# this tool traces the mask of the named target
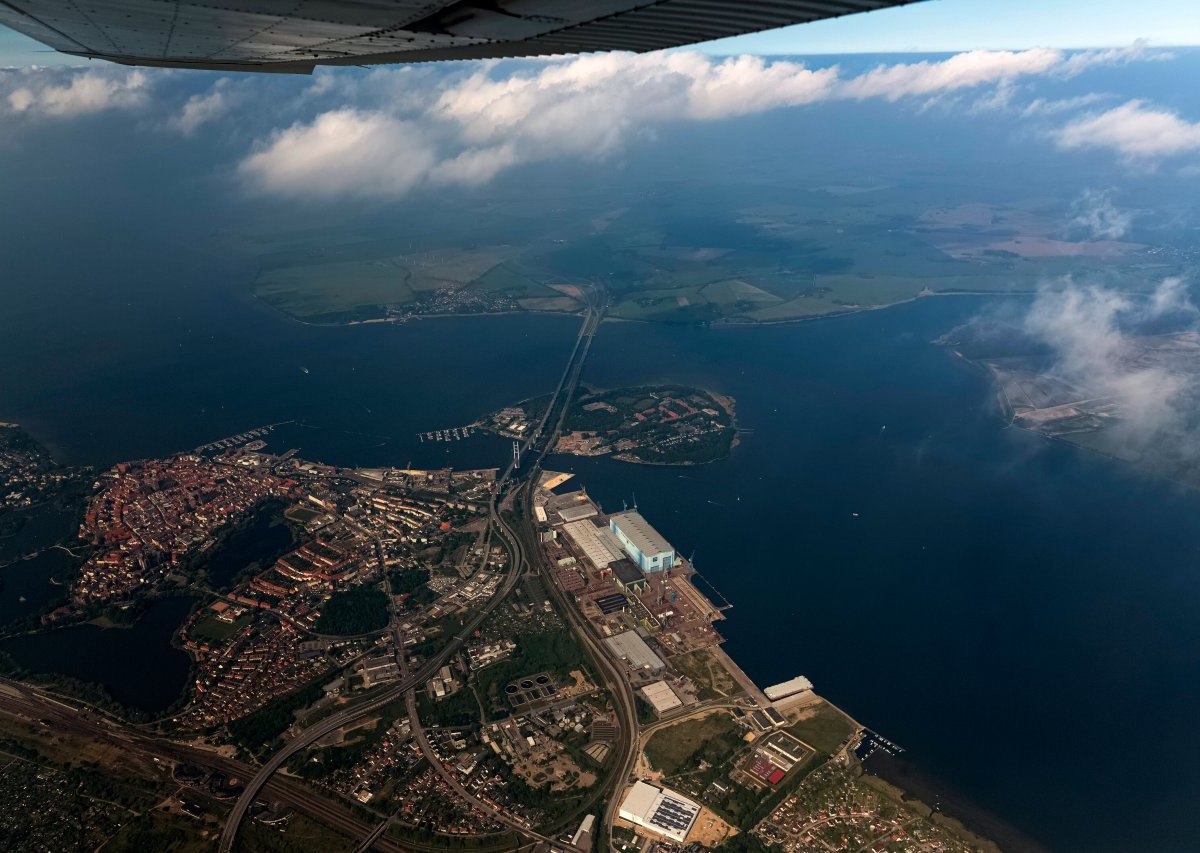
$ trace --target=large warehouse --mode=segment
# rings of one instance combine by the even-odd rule
[[[637,781],[625,796],[619,811],[619,818],[680,843],[684,841],[702,809],[700,805],[668,789],[661,789],[642,781]]]
[[[673,566],[675,561],[675,551],[666,539],[656,530],[636,511],[630,511],[611,516],[609,526],[630,558],[643,572],[650,573],[657,572]]]
[[[567,536],[596,568],[602,569],[623,558],[624,554],[620,545],[609,529],[596,527],[591,521],[582,520],[567,523],[562,527]]]
[[[612,652],[627,663],[635,671],[661,672],[665,667],[664,661],[656,655],[635,631],[625,631],[604,640]]]

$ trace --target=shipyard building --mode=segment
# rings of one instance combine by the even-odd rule
[[[675,562],[675,551],[663,536],[656,531],[637,511],[628,511],[610,517],[609,527],[630,559],[644,572],[653,573],[672,567]]]

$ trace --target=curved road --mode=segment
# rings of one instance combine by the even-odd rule
[[[528,570],[528,558],[520,538],[498,512],[497,499],[516,470],[512,462],[498,480],[489,507],[490,527],[499,533],[511,556],[508,575],[498,591],[464,626],[445,648],[425,662],[416,672],[368,702],[349,707],[304,730],[273,755],[246,784],[245,789],[233,807],[222,830],[219,846],[220,853],[231,853],[241,824],[249,808],[272,777],[290,758],[331,732],[400,698],[409,690],[431,678],[471,634],[512,591]],[[564,391],[568,404],[606,306],[596,304],[596,293],[589,289],[587,311],[573,350],[545,413],[533,435],[525,443],[526,450],[537,442],[552,412],[557,409]],[[563,420],[565,405],[532,470],[536,473],[547,451],[553,444]]]

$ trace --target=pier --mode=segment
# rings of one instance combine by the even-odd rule
[[[446,429],[423,432],[416,434],[422,443],[426,441],[455,441],[467,439],[474,433],[474,426],[464,426]]]

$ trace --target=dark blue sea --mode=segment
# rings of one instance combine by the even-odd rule
[[[599,387],[656,381],[693,383],[735,396],[744,433],[730,460],[688,469],[638,467],[605,460],[554,459],[610,507],[632,500],[734,605],[722,627],[730,652],[760,685],[807,674],[821,693],[904,748],[906,765],[947,802],[963,798],[1054,850],[1200,849],[1200,829],[1190,817],[1200,786],[1200,498],[1111,461],[1004,427],[986,377],[930,341],[984,307],[982,299],[949,296],[837,319],[751,330],[605,324],[583,378]],[[507,442],[482,437],[459,443],[421,443],[417,432],[461,425],[494,408],[552,388],[577,331],[571,318],[522,316],[421,321],[397,327],[316,328],[286,320],[190,264],[165,268],[148,256],[138,275],[116,290],[83,290],[66,260],[55,283],[32,294],[0,332],[0,419],[23,422],[65,462],[100,465],[181,450],[264,423],[296,421],[276,434],[274,444],[332,464],[498,465],[507,461]],[[72,643],[94,647],[82,661],[113,694],[139,700],[129,685],[156,666],[173,629],[165,617],[145,651],[79,634],[25,646],[24,661],[62,667]],[[187,667],[158,671],[170,688],[145,699],[160,704],[183,687]],[[245,280],[245,270],[228,269],[229,281]]]

